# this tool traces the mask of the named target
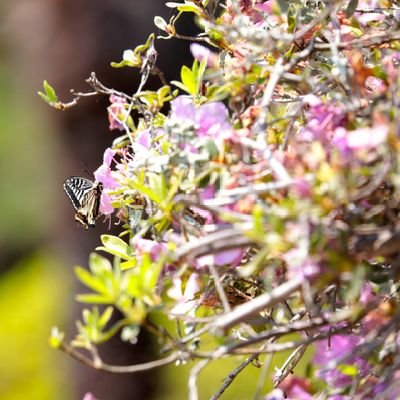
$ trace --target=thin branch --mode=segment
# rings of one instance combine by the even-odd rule
[[[361,48],[379,46],[393,41],[400,40],[400,31],[389,32],[385,32],[376,34],[366,35],[359,39],[355,39],[350,41],[336,43],[339,50],[357,48]],[[326,51],[331,49],[331,43],[315,43],[314,46],[315,49],[321,51]]]
[[[294,350],[285,361],[282,367],[278,369],[274,377],[274,387],[277,387],[289,374],[293,372],[294,367],[296,366],[303,356],[308,346],[309,345],[302,345]]]
[[[228,312],[231,311],[231,308],[225,292],[221,283],[221,279],[217,271],[213,262],[211,262],[209,266],[210,273],[213,278],[215,286],[216,289],[220,300],[224,310],[224,312]]]
[[[232,228],[228,229],[224,229],[208,235],[206,237],[200,238],[194,242],[190,242],[182,246],[176,250],[175,262],[178,262],[185,258],[194,259],[205,255],[218,253],[230,249],[248,247],[254,244],[254,240],[244,236],[242,231],[236,228]]]
[[[191,369],[188,383],[189,389],[189,400],[198,400],[198,394],[197,383],[198,375],[200,374],[201,370],[205,368],[206,366],[210,361],[211,360],[206,359],[201,361],[200,361]]]
[[[217,400],[225,391],[232,383],[239,373],[250,364],[255,360],[258,358],[259,354],[255,353],[250,356],[236,368],[226,377],[223,384],[217,392],[212,396],[210,400]]]
[[[123,366],[110,365],[103,362],[97,357],[95,361],[76,350],[75,348],[64,342],[62,342],[60,346],[61,350],[76,360],[89,367],[106,372],[115,373],[132,373],[145,371],[157,368],[162,366],[171,364],[176,362],[184,358],[182,354],[175,352],[164,358],[149,362],[140,364]]]
[[[267,308],[270,308],[286,299],[301,288],[303,279],[301,278],[296,278],[282,284],[274,289],[269,293],[264,293],[250,301],[240,305],[230,312],[216,318],[214,322],[210,324],[210,331],[220,334],[224,331],[242,322],[246,321],[260,312]]]

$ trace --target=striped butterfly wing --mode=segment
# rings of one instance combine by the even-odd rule
[[[70,177],[64,183],[64,189],[75,209],[75,220],[86,228],[95,226],[95,221],[99,214],[100,199],[102,190],[102,184],[98,182],[93,182],[85,178],[79,177]]]

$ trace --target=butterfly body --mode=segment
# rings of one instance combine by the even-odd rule
[[[63,186],[65,192],[69,198],[75,209],[75,220],[86,229],[89,227],[95,227],[95,221],[99,215],[100,198],[103,188],[102,184],[99,182],[93,182],[88,179],[74,176],[69,178],[65,181]]]

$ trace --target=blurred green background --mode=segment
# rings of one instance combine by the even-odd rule
[[[71,267],[77,263],[85,265],[89,253],[98,243],[98,234],[108,229],[105,225],[87,232],[76,226],[69,202],[62,192],[62,183],[66,177],[94,170],[100,163],[103,151],[112,141],[105,110],[107,99],[84,100],[77,108],[62,113],[49,108],[36,94],[45,78],[53,85],[62,99],[69,100],[69,89],[86,90],[84,82],[92,70],[108,85],[128,92],[136,87],[138,74],[129,70],[112,70],[108,63],[120,60],[123,51],[144,42],[150,32],[154,31],[153,18],[157,14],[169,19],[169,12],[164,1],[147,2],[126,0],[111,1],[103,0],[35,0],[4,0],[0,5],[0,207],[1,215],[0,246],[0,400],[70,400],[81,399],[86,391],[91,391],[100,400],[121,400],[139,398],[145,393],[147,398],[167,400],[187,398],[188,366],[172,366],[143,376],[113,377],[82,367],[62,353],[50,349],[47,342],[51,327],[57,325],[71,337],[74,332],[74,320],[79,317],[80,310],[73,300],[78,289]],[[177,79],[181,64],[191,64],[187,43],[165,42],[158,43],[160,65],[170,79]],[[217,361],[200,374],[200,399],[206,399],[217,391],[223,380],[240,362]],[[260,371],[250,365],[227,391],[223,399],[251,399]],[[148,339],[145,346],[141,344],[128,351],[119,344],[112,344],[108,351],[110,358],[120,351],[131,358],[112,358],[115,363],[141,362],[155,358],[154,344]],[[182,31],[191,29],[182,25]]]

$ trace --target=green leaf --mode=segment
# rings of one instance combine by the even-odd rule
[[[296,25],[296,17],[292,8],[290,8],[287,13],[288,27],[288,32],[293,33],[295,29]]]
[[[96,249],[105,251],[111,254],[119,257],[125,260],[130,260],[133,255],[132,251],[129,245],[121,239],[115,236],[109,235],[101,235],[101,240],[104,246]]]
[[[188,89],[187,88],[182,82],[176,81],[171,81],[171,85],[172,84],[180,89],[185,92],[189,93]]]
[[[256,237],[263,237],[265,234],[263,216],[263,210],[261,206],[257,205],[256,204],[253,208],[252,212],[253,222],[253,227],[252,234]]]
[[[357,8],[358,4],[358,0],[350,0],[347,6],[346,11],[346,17],[348,18],[352,16]]]
[[[127,287],[127,291],[130,296],[134,298],[138,298],[142,297],[143,293],[143,287],[141,279],[141,278],[142,277],[135,273],[136,274],[131,274],[128,278]]]
[[[180,11],[183,12],[192,12],[201,17],[205,16],[204,10],[201,8],[193,4],[185,4],[172,2],[168,2],[167,1],[166,6],[170,8],[175,8]]]
[[[164,174],[160,173],[162,174],[150,174],[149,177],[149,184],[150,188],[156,196],[157,200],[156,202],[159,204],[163,203],[167,198],[168,194],[167,185],[166,180]]]
[[[45,79],[43,85],[45,92],[46,95],[50,102],[51,102],[55,103],[59,101],[55,91]]]
[[[112,271],[112,267],[110,261],[104,257],[103,257],[96,253],[92,252],[89,257],[89,265],[90,269],[94,275],[101,275]]]
[[[203,81],[204,75],[206,69],[207,63],[207,59],[205,58],[203,58],[200,63],[199,65],[198,74],[198,82],[200,86],[202,82]]]
[[[159,204],[159,203],[161,200],[160,199],[153,190],[144,184],[140,182],[136,181],[132,181],[128,183],[132,186],[132,187],[140,192],[144,195],[147,196],[153,201]]]
[[[120,266],[122,271],[136,267],[137,263],[137,260],[134,258],[132,258],[132,259],[128,261],[122,262]]]
[[[75,268],[75,274],[80,281],[89,288],[96,292],[103,294],[108,294],[108,289],[106,285],[103,281],[98,278],[94,276],[88,271],[82,267],[78,266],[76,267]]]
[[[141,272],[142,273],[142,277],[144,281],[146,290],[153,292],[154,289],[158,281],[159,275],[162,269],[164,263],[160,260],[156,264],[152,263],[149,262]]]
[[[99,328],[102,329],[106,326],[110,319],[112,315],[113,311],[113,307],[112,306],[108,306],[110,307],[107,307],[99,318],[98,323]]]
[[[92,304],[114,304],[114,299],[110,298],[110,297],[97,294],[81,294],[76,296],[76,300],[80,302]]]
[[[186,66],[182,66],[181,73],[181,78],[182,82],[186,88],[186,91],[190,94],[195,95],[197,92],[197,82],[191,70]]]
[[[37,93],[46,103],[51,104],[51,103],[48,97],[42,92],[38,91]]]

